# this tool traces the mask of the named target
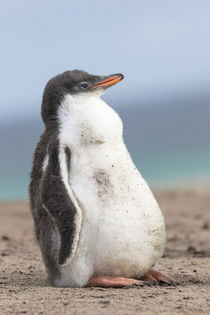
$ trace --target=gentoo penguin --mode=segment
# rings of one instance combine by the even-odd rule
[[[107,76],[91,75],[84,71],[74,70],[65,72],[52,78],[47,84],[44,91],[42,105],[42,118],[45,125],[45,129],[35,150],[30,187],[30,201],[32,214],[34,221],[36,234],[51,283],[57,286],[82,287],[89,286],[116,287],[136,285],[142,285],[142,281],[163,282],[170,284],[173,280],[167,275],[157,271],[155,267],[163,253],[166,239],[164,220],[158,205],[151,191],[132,161],[123,140],[123,127],[121,119],[116,112],[101,99],[101,95],[109,88],[124,78],[123,74],[115,74]]]

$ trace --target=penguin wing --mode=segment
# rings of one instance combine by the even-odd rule
[[[61,265],[69,264],[73,257],[76,250],[80,232],[82,219],[82,212],[69,183],[69,172],[71,153],[68,147],[62,147],[57,140],[53,140],[48,146],[48,161],[46,169],[45,169],[41,183],[41,202],[42,206],[51,218],[54,223],[60,242],[60,246],[58,256],[58,263]]]

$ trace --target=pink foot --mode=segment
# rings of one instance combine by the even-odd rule
[[[178,283],[170,277],[168,275],[158,271],[152,269],[150,271],[146,273],[142,279],[144,281],[145,281],[149,282],[153,284],[164,283],[171,285],[174,285]]]
[[[124,287],[130,287],[134,285],[138,286],[144,285],[143,281],[138,280],[130,278],[119,277],[105,276],[99,276],[97,277],[93,277],[89,279],[87,286],[90,287],[106,287],[104,288],[113,287],[117,288]]]

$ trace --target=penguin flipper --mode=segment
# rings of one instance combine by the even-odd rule
[[[58,265],[65,265],[69,264],[75,254],[79,237],[82,219],[82,211],[68,181],[71,154],[68,147],[64,148],[60,146],[58,141],[54,141],[48,145],[48,164],[42,178],[41,189],[41,204],[43,208],[51,218],[55,225],[60,241],[60,247],[57,259]]]

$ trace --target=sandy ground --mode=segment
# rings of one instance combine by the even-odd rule
[[[181,283],[177,286],[158,286],[121,289],[85,288],[80,289],[64,288],[58,288],[52,287],[48,284],[39,249],[34,239],[32,220],[26,202],[0,203],[0,310],[0,314],[116,314],[206,314],[210,314],[210,190],[201,190],[199,191],[171,192],[160,192],[155,194],[166,218],[167,232],[167,246],[165,255],[161,261],[160,269],[166,272]]]

